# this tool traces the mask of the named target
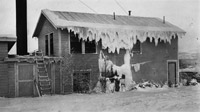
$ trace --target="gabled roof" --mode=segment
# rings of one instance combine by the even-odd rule
[[[53,11],[47,9],[43,9],[45,10],[42,10],[41,15],[40,17],[34,33],[33,36],[33,37],[37,37],[40,31],[41,25],[45,17],[56,29],[58,28],[62,28],[75,27],[73,26],[80,27],[98,28],[113,29],[126,29],[137,30],[156,31],[168,31],[185,33],[186,32],[176,26],[166,21],[163,24],[163,20],[158,18],[150,17],[144,17],[128,16],[116,15],[114,20],[114,18],[113,15],[103,14],[85,13],[73,12]]]

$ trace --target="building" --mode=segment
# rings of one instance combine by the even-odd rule
[[[35,82],[38,82],[39,78],[39,68],[37,62],[37,57],[34,55],[25,55],[21,56],[17,55],[9,55],[8,53],[16,41],[17,37],[3,36],[4,35],[0,36],[0,87],[0,97],[23,97],[38,96],[38,92],[36,88]],[[46,66],[47,76],[48,74],[47,78],[49,78],[51,83],[50,86],[51,94],[59,94],[61,93],[60,78],[60,68],[59,59],[58,58],[44,57],[44,62]]]
[[[7,63],[4,62],[4,58],[7,57],[8,57],[8,53],[16,41],[16,38],[8,36],[2,36],[4,35],[0,36],[0,49],[1,47],[0,52],[0,96],[7,96],[9,91],[9,83],[8,85],[9,79],[8,74],[9,70],[8,72],[8,67]]]
[[[64,57],[69,54],[71,55],[69,60],[73,63],[71,68],[73,73],[63,74],[63,77],[67,77],[64,81],[64,92],[71,92],[76,91],[74,86],[80,86],[76,79],[79,75],[89,79],[89,90],[95,87],[99,76],[99,72],[104,72],[100,63],[105,56],[107,57],[106,61],[108,61],[115,65],[115,70],[120,72],[121,67],[125,69],[123,74],[128,74],[127,77],[137,82],[141,82],[143,80],[152,80],[159,83],[171,82],[173,84],[178,84],[178,39],[182,37],[185,33],[183,30],[172,24],[162,19],[150,17],[143,17],[114,15],[101,14],[83,13],[73,12],[53,11],[46,9],[42,10],[35,30],[33,36],[38,38],[39,46],[39,50],[43,51],[47,56],[58,57]],[[99,59],[101,52],[104,57]],[[122,75],[123,69],[121,73]]]

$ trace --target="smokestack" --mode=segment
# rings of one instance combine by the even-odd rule
[[[17,54],[20,55],[25,55],[29,54],[27,52],[27,1],[25,0],[16,0],[16,27],[17,43]]]
[[[131,16],[131,11],[129,9],[128,14],[129,12],[129,16]]]
[[[115,12],[113,12],[113,18],[115,21]]]
[[[163,16],[163,24],[165,24],[165,16]]]

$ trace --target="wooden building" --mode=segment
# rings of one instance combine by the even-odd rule
[[[7,96],[8,94],[8,83],[9,79],[7,73],[8,75],[9,70],[8,72],[8,65],[4,62],[4,58],[7,57],[8,57],[8,53],[16,41],[16,38],[15,37],[1,36],[0,37],[0,96]]]
[[[39,69],[40,69],[37,64],[37,60],[36,56],[27,55],[25,56],[19,56],[15,55],[15,56],[5,58],[4,61],[7,65],[8,74],[7,72],[8,81],[3,83],[8,85],[7,97],[30,97],[39,96],[41,90],[37,90],[38,85],[36,85],[36,82],[39,83],[39,78],[40,74],[39,73]],[[44,62],[46,67],[47,75],[48,75],[47,78],[49,78],[50,88],[50,94],[59,94],[61,93],[60,78],[60,66],[59,59],[56,59],[59,61],[54,61],[56,60],[55,58],[45,57],[44,58]]]
[[[37,83],[41,82],[39,78],[40,76],[40,71],[41,67],[39,67],[37,61],[38,57],[34,55],[26,55],[22,56],[16,55],[9,55],[8,53],[16,41],[16,38],[12,37],[3,36],[1,37],[0,38],[0,86],[0,97],[28,97],[39,96],[38,91],[36,87],[39,86],[34,83],[37,82]],[[60,58],[58,57],[52,57],[42,56],[46,71],[47,76],[44,78],[48,78],[50,89],[50,94],[60,94],[62,91],[61,87],[60,64]],[[40,89],[39,92],[41,91]]]
[[[88,13],[67,12],[59,11],[53,11],[46,9],[42,10],[33,36],[38,38],[39,46],[39,50],[42,50],[47,56],[58,57],[63,57],[67,55],[71,55],[71,57],[68,61],[72,61],[73,65],[72,64],[73,73],[63,74],[66,79],[63,83],[64,92],[70,92],[77,91],[72,87],[76,86],[76,74],[80,74],[77,76],[84,76],[88,78],[89,82],[89,87],[90,89],[94,88],[98,80],[100,70],[99,65],[99,55],[101,50],[115,66],[121,66],[126,63],[124,59],[125,57],[127,49],[131,55],[128,65],[131,65],[131,75],[133,81],[139,82],[144,79],[149,80],[153,80],[156,82],[163,83],[167,81],[177,85],[178,81],[178,39],[182,37],[185,33],[183,30],[172,24],[164,20],[158,18],[150,17],[123,16],[119,15],[96,14]],[[84,71],[83,73],[80,71]]]

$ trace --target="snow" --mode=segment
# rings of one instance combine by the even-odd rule
[[[85,40],[89,39],[89,41],[95,40],[97,43],[101,38],[102,42],[102,46],[104,50],[105,49],[108,48],[108,52],[110,53],[112,52],[113,54],[116,50],[118,54],[121,48],[122,49],[128,49],[128,50],[132,49],[133,45],[133,42],[135,45],[138,39],[141,43],[142,43],[146,41],[147,37],[149,37],[151,42],[152,41],[154,37],[155,43],[155,45],[157,45],[159,40],[162,41],[171,43],[171,40],[177,33],[178,37],[181,37],[185,34],[182,32],[162,31],[149,31],[150,29],[145,31],[143,30],[126,29],[122,29],[122,27],[117,27],[120,29],[107,29],[106,27],[102,28],[84,27],[70,26],[72,27],[67,27],[68,31],[74,31],[75,34],[79,34],[79,38]]]
[[[49,96],[30,98],[0,98],[0,111],[3,112],[129,112],[133,111],[138,112],[142,111],[143,112],[147,111],[150,112],[162,111],[171,112],[171,111],[175,112],[179,111],[184,112],[200,112],[200,96],[199,98],[200,90],[200,85],[196,86],[184,86],[176,88],[164,88],[156,89],[156,88],[145,90],[147,89],[142,89],[145,91],[137,90],[123,92],[104,94],[80,94],[58,95]]]

